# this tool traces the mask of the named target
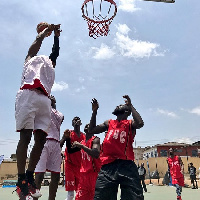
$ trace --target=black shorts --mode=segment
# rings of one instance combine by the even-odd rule
[[[121,193],[121,200],[144,200],[143,191],[138,173],[138,171],[137,167],[133,161],[129,160],[120,160],[118,159],[111,163],[102,166],[97,179],[95,190],[95,195],[94,200],[117,200],[117,194],[119,185],[120,185]]]
[[[196,180],[196,175],[190,175],[190,179],[192,180]]]

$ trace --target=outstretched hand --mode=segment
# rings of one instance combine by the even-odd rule
[[[62,32],[62,30],[60,30],[60,25],[62,24],[56,24],[58,25],[54,25],[54,35],[58,37],[60,36],[60,32]]]
[[[63,136],[66,138],[70,138],[70,130],[68,129],[67,128],[64,132]]]
[[[129,96],[128,95],[124,95],[123,98],[125,98],[125,104],[129,106],[131,106],[132,102],[131,104],[131,100]]]
[[[97,111],[99,107],[98,101],[94,98],[93,97],[91,104],[92,102],[92,111]]]

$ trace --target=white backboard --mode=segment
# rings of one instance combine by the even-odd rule
[[[151,1],[158,2],[171,3],[175,3],[175,0],[143,0],[146,1]]]

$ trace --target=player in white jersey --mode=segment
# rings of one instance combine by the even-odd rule
[[[51,124],[45,144],[41,154],[40,159],[36,167],[35,172],[35,180],[37,188],[41,188],[41,184],[43,180],[44,176],[44,173],[47,171],[51,172],[51,181],[49,187],[49,200],[55,200],[59,181],[60,177],[61,165],[62,160],[61,156],[61,152],[60,137],[60,127],[64,119],[64,117],[62,113],[56,110],[56,101],[54,96],[50,96],[52,109],[51,114]],[[37,198],[34,198],[34,200],[37,200]],[[63,142],[62,145],[64,144]]]
[[[53,84],[54,83],[55,75],[54,69],[56,64],[56,60],[59,55],[59,47],[60,25],[54,25],[52,24],[47,26],[44,30],[37,35],[36,39],[33,43],[29,49],[28,54],[25,59],[24,68],[22,76],[22,80],[20,89],[17,94],[16,99],[15,107],[16,129],[17,132],[20,132],[20,139],[16,150],[17,158],[18,177],[17,188],[16,190],[21,200],[26,199],[26,196],[40,197],[41,195],[37,189],[35,183],[33,175],[35,168],[38,162],[43,148],[46,140],[47,133],[51,123],[51,102],[48,96],[50,95]],[[54,44],[50,56],[36,56],[39,50],[44,39],[51,31],[54,31]],[[34,137],[35,143],[31,152],[30,157],[28,168],[25,174],[25,169],[27,154],[27,149],[30,142],[32,136],[32,132],[34,133]]]

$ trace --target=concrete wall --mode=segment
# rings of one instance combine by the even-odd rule
[[[0,166],[0,183],[2,183],[4,179],[5,180],[9,179],[12,180],[17,180],[17,163],[16,161],[10,162],[12,161],[3,161],[1,165]]]
[[[155,158],[150,158],[148,159],[150,171],[151,172],[156,170],[156,161],[157,163],[157,168],[160,175],[160,177],[164,177],[165,174],[168,169],[168,166],[166,160],[168,158],[164,157],[159,157]],[[199,177],[200,158],[196,157],[189,157],[187,163],[187,158],[185,157],[181,157],[182,160],[184,164],[184,171],[187,175],[188,171],[188,163],[192,162],[194,166],[197,170],[197,176]],[[144,168],[145,166],[146,170],[148,169],[147,166],[147,161],[145,160],[138,160],[139,164],[144,163]],[[138,164],[137,162],[136,160],[136,164]]]
[[[2,183],[4,179],[5,180],[9,179],[12,180],[17,180],[17,163],[16,161],[10,162],[12,161],[3,161],[1,165],[0,166],[0,183]],[[164,177],[165,174],[168,169],[167,163],[166,161],[166,157],[158,157],[156,158],[149,158],[148,161],[149,162],[150,172],[155,171],[156,169],[156,161],[157,163],[157,168],[161,178]],[[194,157],[189,157],[188,162],[186,157],[182,157],[182,161],[183,161],[185,167],[184,168],[185,173],[188,173],[188,163],[193,162],[193,163],[197,170],[197,177],[199,177],[200,158]],[[139,163],[140,165],[143,161],[144,164],[145,169],[146,168],[148,174],[146,160],[138,160],[140,161],[135,161],[137,165]],[[63,163],[61,166],[61,172],[63,172]],[[27,165],[28,167],[28,162]]]
[[[0,166],[0,184],[4,183],[3,182],[3,180],[16,180],[18,179],[17,172],[17,162],[15,161],[3,161],[1,165]],[[61,166],[61,172],[63,172],[63,163]],[[28,166],[28,161],[26,164],[26,169]]]

